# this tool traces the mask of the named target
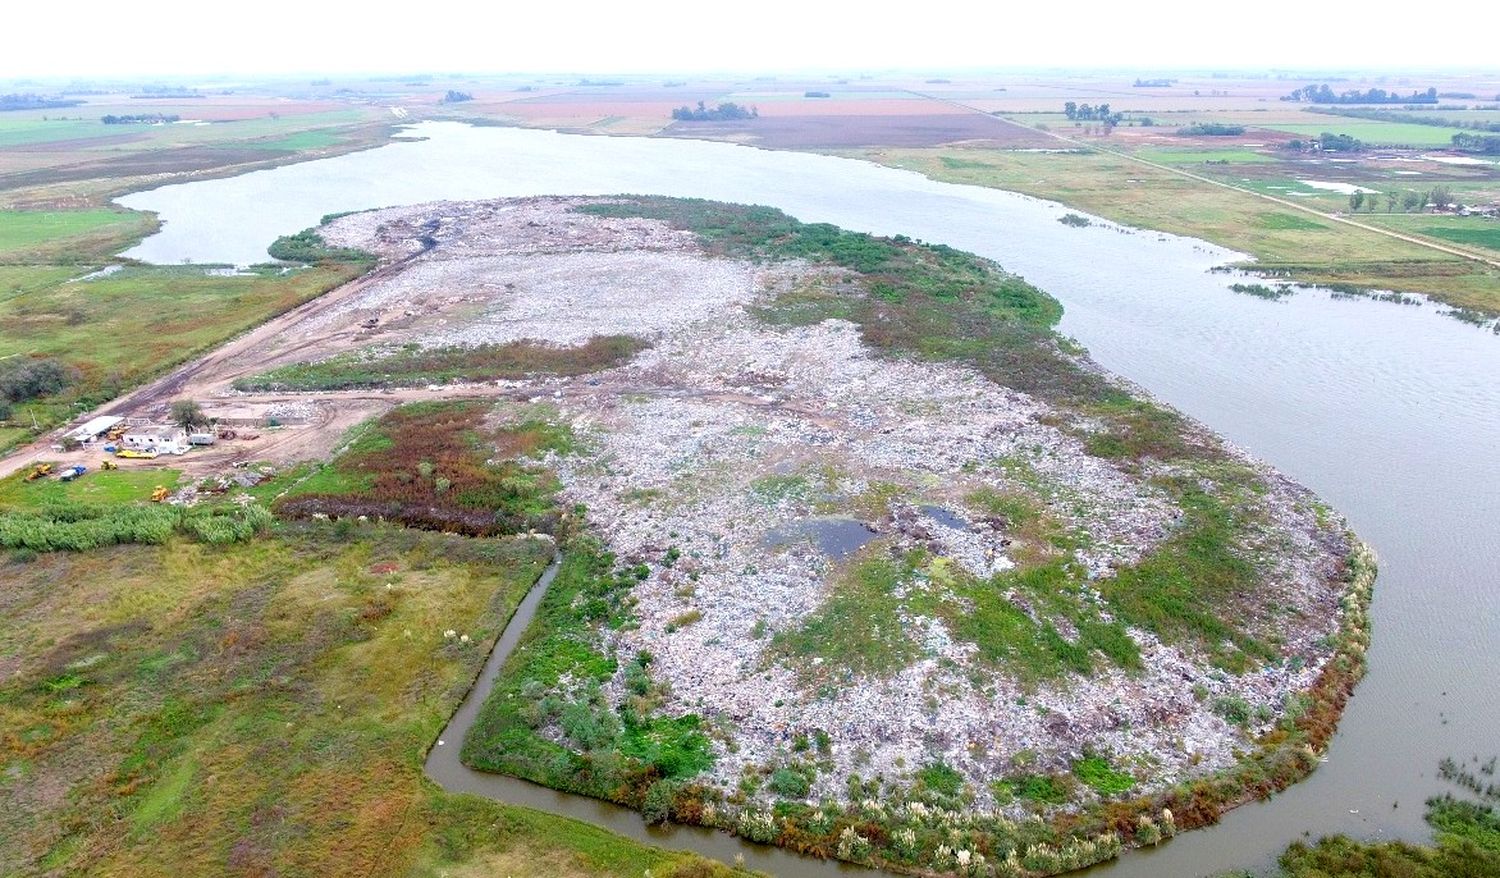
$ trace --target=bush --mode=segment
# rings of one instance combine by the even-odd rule
[[[21,402],[58,393],[67,388],[77,377],[77,371],[54,358],[27,358],[0,359],[0,401]]]
[[[769,786],[772,791],[781,796],[789,798],[801,799],[806,797],[810,791],[811,781],[801,772],[789,767],[782,767],[775,770],[770,777]]]
[[[643,817],[648,825],[664,824],[670,820],[672,806],[677,790],[676,785],[670,781],[662,780],[651,785],[647,790],[642,802],[641,811]]]

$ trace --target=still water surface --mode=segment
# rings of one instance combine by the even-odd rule
[[[160,212],[165,228],[126,255],[152,262],[259,263],[273,238],[313,225],[326,213],[434,200],[549,194],[649,193],[773,205],[801,219],[948,244],[991,257],[1059,298],[1067,310],[1060,329],[1085,344],[1096,359],[1303,482],[1343,512],[1381,557],[1369,674],[1353,698],[1323,767],[1275,800],[1239,808],[1214,828],[1188,833],[1152,852],[1132,853],[1097,871],[1113,878],[1201,875],[1229,869],[1261,869],[1302,832],[1425,839],[1421,802],[1444,788],[1434,775],[1439,758],[1500,752],[1500,372],[1500,337],[1439,315],[1436,308],[1341,300],[1312,291],[1275,303],[1227,291],[1234,278],[1207,269],[1240,257],[1203,242],[1101,224],[1079,229],[1056,223],[1064,207],[1011,193],[934,182],[914,174],[852,160],[682,140],[572,136],[540,131],[424,123],[411,132],[421,138],[368,151],[229,178],[170,186],[121,198],[126,206]],[[832,875],[836,868],[700,832],[648,833],[634,817],[602,805],[511,782],[506,795],[666,844],[690,846],[723,858],[743,849],[750,863],[782,875]]]

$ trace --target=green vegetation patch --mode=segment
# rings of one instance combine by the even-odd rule
[[[89,471],[71,482],[62,482],[54,476],[25,481],[25,470],[0,481],[0,509],[9,508],[35,511],[50,506],[69,503],[96,506],[112,506],[148,500],[155,487],[160,486],[175,490],[180,476],[179,471],[170,469],[123,469],[104,471],[96,463],[88,463]]]
[[[150,230],[155,223],[148,215],[129,211],[105,209],[71,211],[30,211],[0,210],[0,261],[37,261],[46,258],[69,262],[91,257],[97,259],[107,255],[99,251],[110,244],[124,244]]]
[[[558,573],[516,649],[507,660],[492,691],[463,744],[463,761],[476,768],[513,775],[561,789],[641,808],[654,783],[689,778],[712,765],[712,752],[700,719],[695,715],[663,716],[656,713],[661,694],[649,677],[650,655],[641,653],[626,670],[625,677],[631,696],[617,711],[609,708],[599,687],[616,673],[618,662],[599,647],[598,628],[618,628],[631,622],[631,590],[645,570],[616,568],[614,558],[590,538],[578,538],[567,548]],[[548,738],[542,732],[554,728],[561,732],[567,747]]]
[[[1293,214],[1280,212],[1261,213],[1256,219],[1257,224],[1262,228],[1279,230],[1327,230],[1328,226],[1309,218]]]
[[[243,506],[205,505],[187,509],[168,504],[94,505],[59,503],[25,511],[0,511],[0,547],[24,552],[83,551],[120,544],[165,544],[174,534],[183,533],[209,544],[225,544],[246,541],[269,530],[273,517],[265,507],[253,504]]]
[[[1255,565],[1245,557],[1237,539],[1240,529],[1234,509],[1223,499],[1185,484],[1175,492],[1184,514],[1176,532],[1146,558],[1097,583],[1119,621],[1151,631],[1168,642],[1194,642],[1210,652],[1217,664],[1233,670],[1243,670],[1253,659],[1273,660],[1275,649],[1247,633],[1243,622],[1255,612],[1250,603],[1259,579]]]
[[[559,346],[528,340],[499,344],[426,348],[413,343],[394,351],[367,350],[344,353],[319,362],[289,365],[234,382],[236,389],[244,391],[311,391],[404,386],[516,379],[539,373],[573,376],[615,367],[625,362],[649,345],[644,341],[627,335],[595,336],[579,346]]]
[[[1089,755],[1075,762],[1072,767],[1074,775],[1084,784],[1093,789],[1102,796],[1110,797],[1126,793],[1135,786],[1135,779],[1130,773],[1114,768],[1106,757],[1098,755]]]
[[[1430,236],[1458,243],[1500,251],[1500,223],[1490,220],[1484,226],[1468,228],[1449,226],[1432,226],[1421,228],[1420,233]]]
[[[1417,845],[1404,842],[1360,842],[1341,835],[1326,837],[1313,844],[1297,841],[1279,858],[1282,878],[1364,878],[1368,876],[1401,876],[1405,878],[1449,878],[1453,876],[1500,876],[1500,817],[1492,807],[1444,795],[1427,800],[1425,818],[1435,835],[1433,845]]]
[[[910,582],[915,572],[915,556],[901,562],[878,556],[861,556],[837,576],[823,605],[796,628],[776,634],[771,648],[789,659],[808,681],[855,675],[887,675],[908,666],[920,653],[919,646],[902,623],[904,599],[898,596],[898,589]]]
[[[550,450],[566,451],[572,448],[571,431],[537,416],[495,430],[484,426],[491,405],[478,401],[410,403],[359,429],[347,449],[322,472],[308,479],[276,503],[276,512],[293,517],[379,517],[411,526],[479,535],[514,533],[529,529],[554,530],[558,519],[552,503],[556,480],[547,472],[515,460]]]
[[[1159,164],[1184,165],[1209,163],[1222,164],[1274,164],[1280,160],[1274,156],[1248,149],[1172,149],[1152,148],[1138,151],[1136,156]]]

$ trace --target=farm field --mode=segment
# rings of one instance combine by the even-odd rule
[[[1263,127],[1304,137],[1316,137],[1325,132],[1349,135],[1374,146],[1446,147],[1452,144],[1452,136],[1461,130],[1427,125],[1375,121],[1331,116],[1319,116],[1318,121],[1306,123],[1270,123]]]

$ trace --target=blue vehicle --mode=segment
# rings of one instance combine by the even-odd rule
[[[58,477],[61,482],[70,482],[84,474],[87,470],[86,466],[79,464],[75,464],[64,469]]]

